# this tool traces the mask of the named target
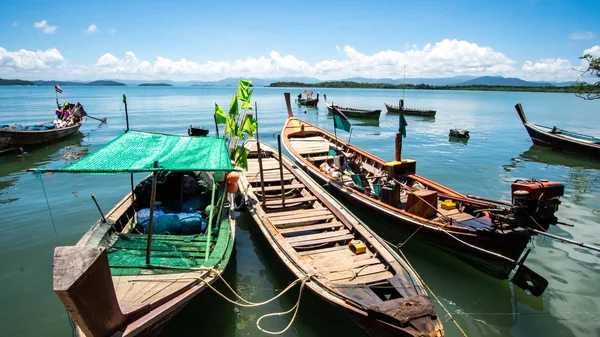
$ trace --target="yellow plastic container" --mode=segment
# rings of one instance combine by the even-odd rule
[[[456,203],[455,203],[451,200],[445,200],[445,201],[441,203],[441,208],[447,210],[457,209],[456,208]]]
[[[348,245],[354,254],[361,254],[366,252],[366,245],[360,240],[351,240]]]

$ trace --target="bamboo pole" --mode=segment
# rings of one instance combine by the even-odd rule
[[[262,160],[262,154],[260,146],[260,142],[257,140],[256,144],[257,146],[258,155],[259,171],[261,183],[261,195],[262,207],[265,207],[266,203],[266,200],[264,186],[264,178]]]
[[[208,226],[206,230],[207,236],[206,246],[205,261],[207,261],[210,254],[210,243],[212,228],[212,222],[215,211],[215,196],[216,190],[217,188],[216,183],[214,180],[214,174],[213,176],[213,182],[211,200],[211,206],[212,206],[210,211],[209,218]]]
[[[152,241],[152,233],[154,214],[155,205],[156,189],[158,171],[154,171],[152,177],[152,187],[150,205],[150,213],[148,227],[148,237],[147,241],[146,260],[146,264],[150,265],[150,256]],[[154,163],[154,168],[158,167],[158,163],[156,160]]]
[[[282,156],[281,145],[281,135],[278,134],[278,158],[279,162],[280,180],[281,187],[282,201],[282,205],[285,210],[285,192],[283,174]]]

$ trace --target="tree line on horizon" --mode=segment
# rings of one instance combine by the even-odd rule
[[[296,87],[303,88],[307,87],[316,88],[353,88],[376,89],[410,89],[433,90],[462,90],[485,91],[511,91],[544,92],[562,92],[569,93],[600,94],[600,87],[596,85],[579,83],[577,85],[560,87],[554,86],[516,86],[494,85],[446,85],[412,84],[403,84],[375,83],[362,83],[350,81],[330,81],[326,82],[314,83],[309,84],[300,82],[275,82],[270,84],[269,87]]]

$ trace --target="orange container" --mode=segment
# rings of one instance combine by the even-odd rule
[[[229,182],[227,185],[227,192],[230,193],[236,193],[238,191],[238,187],[237,183],[233,182]]]

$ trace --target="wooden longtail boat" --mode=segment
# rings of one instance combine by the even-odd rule
[[[327,185],[334,195],[397,229],[416,234],[433,244],[462,258],[495,277],[506,279],[517,264],[521,273],[513,278],[513,282],[527,288],[520,278],[525,276],[533,278],[530,292],[541,295],[548,282],[518,262],[532,235],[532,228],[545,231],[550,224],[556,224],[557,220],[554,215],[560,203],[559,198],[564,192],[564,185],[543,180],[517,181],[512,185],[513,203],[497,202],[487,199],[466,196],[416,174],[416,161],[407,159],[392,162],[388,162],[350,144],[320,128],[294,117],[288,108],[289,117],[282,131],[283,143],[291,157],[319,183]]]
[[[83,116],[87,115],[81,104],[77,103],[77,105],[71,104],[71,111],[78,112],[80,117],[78,122],[71,125],[57,128],[45,129],[44,126],[49,124],[54,125],[52,121],[44,123],[40,123],[36,125],[38,130],[18,130],[8,127],[0,128],[0,149],[7,148],[11,148],[21,146],[32,146],[50,143],[69,136],[79,131],[84,122]]]
[[[317,94],[316,98],[309,99],[307,98],[300,98],[296,99],[296,103],[300,105],[311,106],[317,106],[319,101],[319,92],[317,92]]]
[[[527,119],[523,109],[519,102],[515,107],[523,124],[535,145],[547,147],[557,150],[585,155],[593,157],[600,158],[600,138],[598,138],[573,132],[562,130],[555,127],[547,127],[530,123]]]
[[[261,160],[259,160],[257,141],[251,138],[245,145],[249,150],[248,169],[239,181],[240,191],[246,195],[246,205],[264,235],[286,266],[300,279],[308,279],[306,286],[326,301],[343,309],[363,329],[371,336],[443,336],[443,329],[434,308],[415,271],[373,232],[327,193],[287,158],[264,143],[260,143]]]
[[[359,109],[341,106],[336,104],[337,109],[341,111],[345,116],[354,118],[365,119],[379,119],[382,110],[369,110]],[[324,94],[325,103],[327,107],[329,113],[333,113],[333,103],[328,103],[325,95]]]
[[[0,149],[5,148],[10,148],[20,146],[32,146],[50,143],[72,135],[79,131],[80,127],[83,125],[84,121],[82,118],[80,122],[72,125],[60,128],[37,130],[18,130],[7,128],[0,129]],[[52,120],[48,122],[36,125],[40,127],[47,124],[52,124]]]
[[[148,177],[97,221],[75,246],[56,247],[54,257],[53,288],[70,315],[78,335],[90,337],[109,336],[156,336],[167,321],[210,284],[218,280],[228,263],[234,246],[234,220],[227,193],[225,175],[232,167],[224,139],[213,137],[188,137],[132,131],[128,131],[97,151],[64,168],[39,170],[43,172],[95,173],[120,173],[153,172]]]
[[[424,116],[429,117],[435,117],[437,111],[433,110],[420,109],[412,108],[408,108],[404,107],[403,110],[403,114],[408,115]],[[401,111],[400,110],[399,106],[392,105],[387,103],[385,103],[386,108],[388,113],[398,113]]]

